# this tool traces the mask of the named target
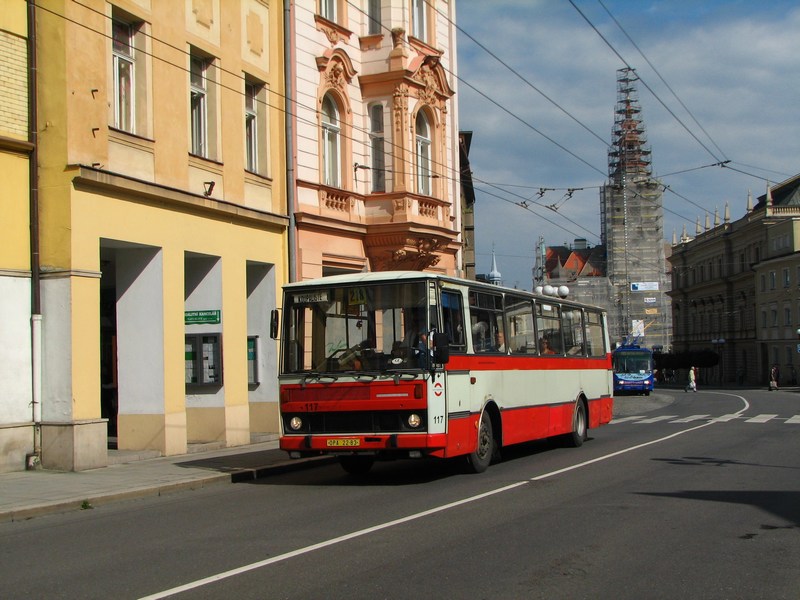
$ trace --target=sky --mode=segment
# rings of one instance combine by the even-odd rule
[[[746,213],[748,190],[755,199],[765,193],[767,183],[776,184],[800,172],[800,2],[779,0],[457,0],[459,129],[473,132],[470,160],[476,192],[475,223],[477,273],[489,273],[493,250],[505,285],[531,290],[536,242],[541,235],[548,246],[569,245],[577,238],[585,238],[591,246],[600,243],[599,187],[608,181],[608,155],[617,97],[617,69],[636,68],[639,103],[652,160],[653,176],[669,187],[664,193],[664,236],[669,243],[685,229],[693,236],[698,216],[703,227],[707,212],[713,225],[716,210],[722,219],[727,202],[732,221]]]

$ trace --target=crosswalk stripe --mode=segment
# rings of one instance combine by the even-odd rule
[[[672,421],[670,422],[675,423],[686,423],[698,420],[705,419],[709,418],[711,416],[707,414],[701,414],[699,415],[694,415]]]
[[[718,417],[714,418],[713,420],[715,421],[724,422],[728,422],[735,419],[740,417],[740,415],[738,414],[728,414]]]
[[[727,422],[742,418],[746,423],[757,423],[761,424],[766,423],[774,419],[783,420],[788,424],[800,424],[800,415],[795,415],[789,418],[779,417],[779,414],[762,414],[748,418],[740,414],[728,414],[717,417],[712,417],[707,414],[698,414],[685,417],[678,418],[678,415],[667,415],[645,418],[645,415],[630,416],[617,418],[612,419],[609,424],[618,424],[626,422],[631,422],[635,424],[651,424],[659,422],[668,421],[671,423],[687,423],[702,420],[707,420],[710,422]]]
[[[636,421],[636,424],[651,423],[655,423],[661,421],[667,420],[674,419],[678,417],[678,415],[667,415],[663,416],[655,417],[638,421]]]
[[[616,424],[628,421],[630,421],[645,418],[642,416],[627,416],[629,417],[613,418],[610,422],[610,424]]]
[[[750,423],[764,423],[778,416],[777,414],[762,414],[755,417],[746,420],[745,422]]]

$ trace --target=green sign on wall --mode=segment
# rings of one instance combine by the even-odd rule
[[[219,324],[221,321],[221,310],[200,310],[198,311],[185,311],[185,324]]]

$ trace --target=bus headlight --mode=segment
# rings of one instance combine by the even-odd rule
[[[296,431],[301,429],[303,425],[303,420],[299,417],[296,416],[291,418],[289,425],[292,430]]]
[[[408,424],[410,427],[415,429],[419,427],[421,423],[421,419],[419,415],[415,413],[412,413],[408,418]]]

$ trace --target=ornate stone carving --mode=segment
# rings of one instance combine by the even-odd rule
[[[432,106],[437,106],[439,103],[439,95],[441,91],[439,88],[437,80],[429,64],[424,64],[419,70],[418,75],[423,85],[422,89],[419,92],[419,97],[422,102]]]
[[[347,99],[346,86],[350,83],[357,73],[347,53],[340,49],[332,50],[328,50],[323,55],[316,58],[317,67],[321,74],[322,88],[333,88],[342,92],[342,97]]]

